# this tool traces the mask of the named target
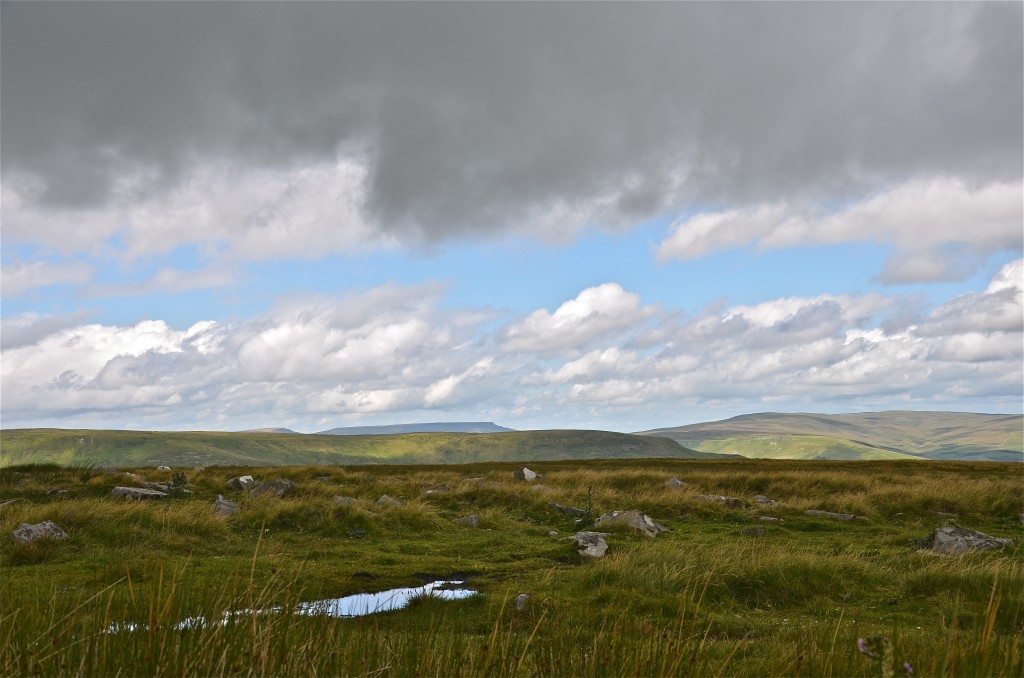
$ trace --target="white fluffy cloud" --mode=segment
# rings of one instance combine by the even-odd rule
[[[909,182],[829,213],[804,205],[779,202],[717,212],[704,212],[676,221],[671,235],[658,246],[657,257],[663,262],[673,259],[694,259],[718,250],[754,243],[763,248],[781,248],[804,244],[831,244],[853,242],[874,242],[892,245],[896,250],[880,275],[883,281],[891,283],[960,279],[973,272],[979,263],[996,251],[1021,251],[1024,216],[1024,186],[1017,181],[973,187],[953,178]]]

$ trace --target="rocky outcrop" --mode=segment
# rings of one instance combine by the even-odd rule
[[[213,505],[213,511],[215,515],[225,517],[239,513],[240,509],[237,504],[229,500],[225,499],[222,495],[218,495],[217,499]]]
[[[585,510],[569,506],[565,506],[555,503],[551,503],[550,507],[556,511],[568,516],[578,518],[586,517],[589,513]]]
[[[272,496],[281,498],[295,489],[295,485],[291,480],[280,478],[275,480],[259,484],[249,491],[250,497],[265,496]]]
[[[149,499],[160,499],[168,497],[167,493],[155,489],[131,487],[119,487],[111,489],[111,496],[116,497],[125,497],[138,500]]]
[[[57,540],[63,540],[67,538],[67,533],[57,524],[49,520],[36,524],[22,523],[11,533],[11,538],[20,543],[28,545],[44,539]]]
[[[247,491],[255,488],[259,483],[250,474],[229,479],[227,483],[230,487],[236,490]]]
[[[622,528],[632,530],[653,538],[660,532],[667,530],[656,523],[648,516],[639,511],[630,510],[628,511],[615,511],[603,514],[595,522],[595,526],[607,528]]]
[[[804,510],[805,515],[820,517],[825,517],[843,521],[850,521],[856,519],[867,519],[863,517],[850,514],[845,514],[819,510]]]
[[[610,533],[583,531],[575,534],[572,541],[579,555],[592,558],[600,558],[605,556],[608,550],[608,546],[604,538]]]
[[[541,479],[541,475],[525,467],[518,469],[513,473],[516,479],[532,482]]]
[[[481,519],[478,515],[472,514],[460,518],[454,519],[453,524],[475,528],[479,528],[482,523]]]
[[[754,498],[755,503],[766,506],[770,506],[776,504],[776,502],[768,497],[764,495],[755,495]]]
[[[936,553],[951,555],[957,555],[977,551],[995,550],[1014,545],[1012,539],[992,537],[969,529],[954,527],[940,527],[933,532],[931,550]]]

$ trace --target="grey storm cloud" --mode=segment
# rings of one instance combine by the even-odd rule
[[[177,183],[201,161],[237,163],[238,167],[286,167],[341,157],[360,158],[367,168],[365,206],[368,219],[383,231],[443,238],[455,234],[528,227],[531,220],[560,209],[585,213],[607,227],[696,205],[753,203],[786,197],[841,201],[917,176],[955,175],[971,183],[1012,180],[1022,176],[1022,4],[1016,3],[23,3],[2,3],[2,168],[4,175],[35,176],[43,182],[38,201],[55,208],[102,205],[118,183],[144,169],[150,191]]]

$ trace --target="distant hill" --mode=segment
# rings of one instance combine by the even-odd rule
[[[287,428],[259,428],[242,431],[242,433],[268,433],[291,434],[302,435],[295,431]]]
[[[834,415],[766,413],[743,415],[726,420],[645,431],[639,434],[671,438],[688,448],[711,453],[736,453],[753,458],[802,459],[907,459],[1024,461],[1024,415],[1014,415],[943,412],[886,411],[882,412]]]
[[[497,425],[492,422],[429,422],[427,423],[420,423],[374,426],[341,427],[319,432],[318,435],[384,435],[414,433],[493,433],[514,431],[511,429]]]
[[[2,447],[0,465],[53,462],[64,465],[140,466],[165,464],[174,467],[222,465],[393,464],[469,463],[473,462],[637,458],[717,458],[685,448],[669,438],[583,430],[518,431],[494,433],[421,433],[386,435],[282,435],[277,433],[163,432],[36,429],[10,429],[1,431]]]

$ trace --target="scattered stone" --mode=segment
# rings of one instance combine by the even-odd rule
[[[826,517],[844,521],[848,521],[856,519],[866,519],[865,517],[853,515],[854,514],[844,514],[818,510],[805,510],[804,514],[812,516]]]
[[[170,486],[164,483],[143,481],[142,484],[146,487],[164,492],[168,492],[170,490]]]
[[[249,492],[251,497],[270,495],[275,496],[279,498],[295,489],[295,485],[291,480],[280,478],[275,480],[264,483],[260,483]]]
[[[589,513],[585,510],[569,506],[565,506],[555,503],[551,503],[549,507],[565,515],[579,518],[586,517]]]
[[[260,483],[249,475],[244,475],[227,480],[227,484],[234,489],[237,490],[247,491],[255,488]]]
[[[529,600],[529,594],[525,593],[520,593],[514,600],[515,608],[517,612],[522,612],[524,611]]]
[[[333,502],[338,505],[343,506],[353,506],[357,504],[358,500],[354,497],[338,495],[333,496]]]
[[[454,524],[475,528],[480,527],[482,522],[480,516],[473,514],[464,517],[452,520]]]
[[[213,510],[216,515],[226,517],[240,512],[240,509],[237,504],[229,500],[225,499],[222,495],[218,495],[217,499],[213,505]]]
[[[129,479],[136,482],[142,482],[142,477],[137,474],[130,472],[124,471],[123,475]]]
[[[700,495],[696,498],[706,501],[718,503],[731,507],[737,508],[745,506],[745,502],[738,498],[729,496],[717,495]]]
[[[548,532],[548,535],[552,537],[558,536],[558,531],[554,530],[552,530]]]
[[[609,533],[585,531],[574,534],[573,543],[579,555],[594,558],[600,558],[605,556],[609,547],[604,539]]]
[[[425,490],[425,494],[437,494],[449,492],[451,488],[446,484],[442,483],[440,484],[431,485],[429,484],[421,484],[421,487]]]
[[[205,471],[205,467],[201,466],[195,466],[193,470],[196,472],[201,472]]]
[[[595,526],[606,527],[622,527],[634,530],[652,538],[658,533],[667,529],[659,525],[648,516],[638,511],[631,510],[629,511],[614,511],[603,515],[595,521]]]
[[[754,498],[755,503],[762,505],[770,506],[776,504],[776,502],[764,495],[755,495]]]
[[[514,475],[516,479],[532,482],[541,479],[541,475],[525,467],[524,467],[515,471]]]
[[[377,506],[384,507],[399,507],[403,505],[402,501],[385,494],[380,497],[376,502]]]
[[[956,518],[960,516],[955,513],[942,511],[929,511],[934,515],[941,517],[945,517]]]
[[[674,489],[680,489],[688,486],[688,484],[682,481],[677,478],[670,478],[666,483],[667,486]]]
[[[328,482],[332,480],[331,476],[324,475],[322,476],[318,476],[314,477],[314,480],[320,482]]]
[[[66,489],[53,489],[46,492],[46,496],[65,494],[70,491]]]
[[[11,533],[11,538],[23,544],[31,544],[42,539],[63,540],[67,538],[67,534],[60,526],[48,520],[37,524],[22,523]]]
[[[1020,522],[1024,525],[1024,511],[1021,511],[1019,515]]]
[[[766,535],[766,528],[762,526],[757,526],[745,528],[741,533],[746,536],[752,536],[757,537]]]
[[[169,471],[172,469],[168,466],[164,465],[160,465],[156,467],[158,471]]]
[[[123,487],[119,486],[111,489],[111,496],[116,497],[124,497],[141,500],[144,499],[161,499],[167,497],[167,493],[153,489],[130,487]]]
[[[484,478],[480,477],[473,478],[469,478],[464,481],[482,488],[495,488],[501,486],[497,483],[492,481],[488,481]]]
[[[11,499],[4,501],[0,502],[0,508],[13,504],[17,502],[22,501],[20,498],[13,498],[15,499]]]
[[[994,550],[1014,545],[1012,539],[992,537],[969,529],[954,527],[940,527],[933,532],[931,550],[937,553],[957,555],[974,551],[981,551]]]
[[[763,522],[785,522],[781,519],[776,517],[768,516],[761,516],[757,519]]]

